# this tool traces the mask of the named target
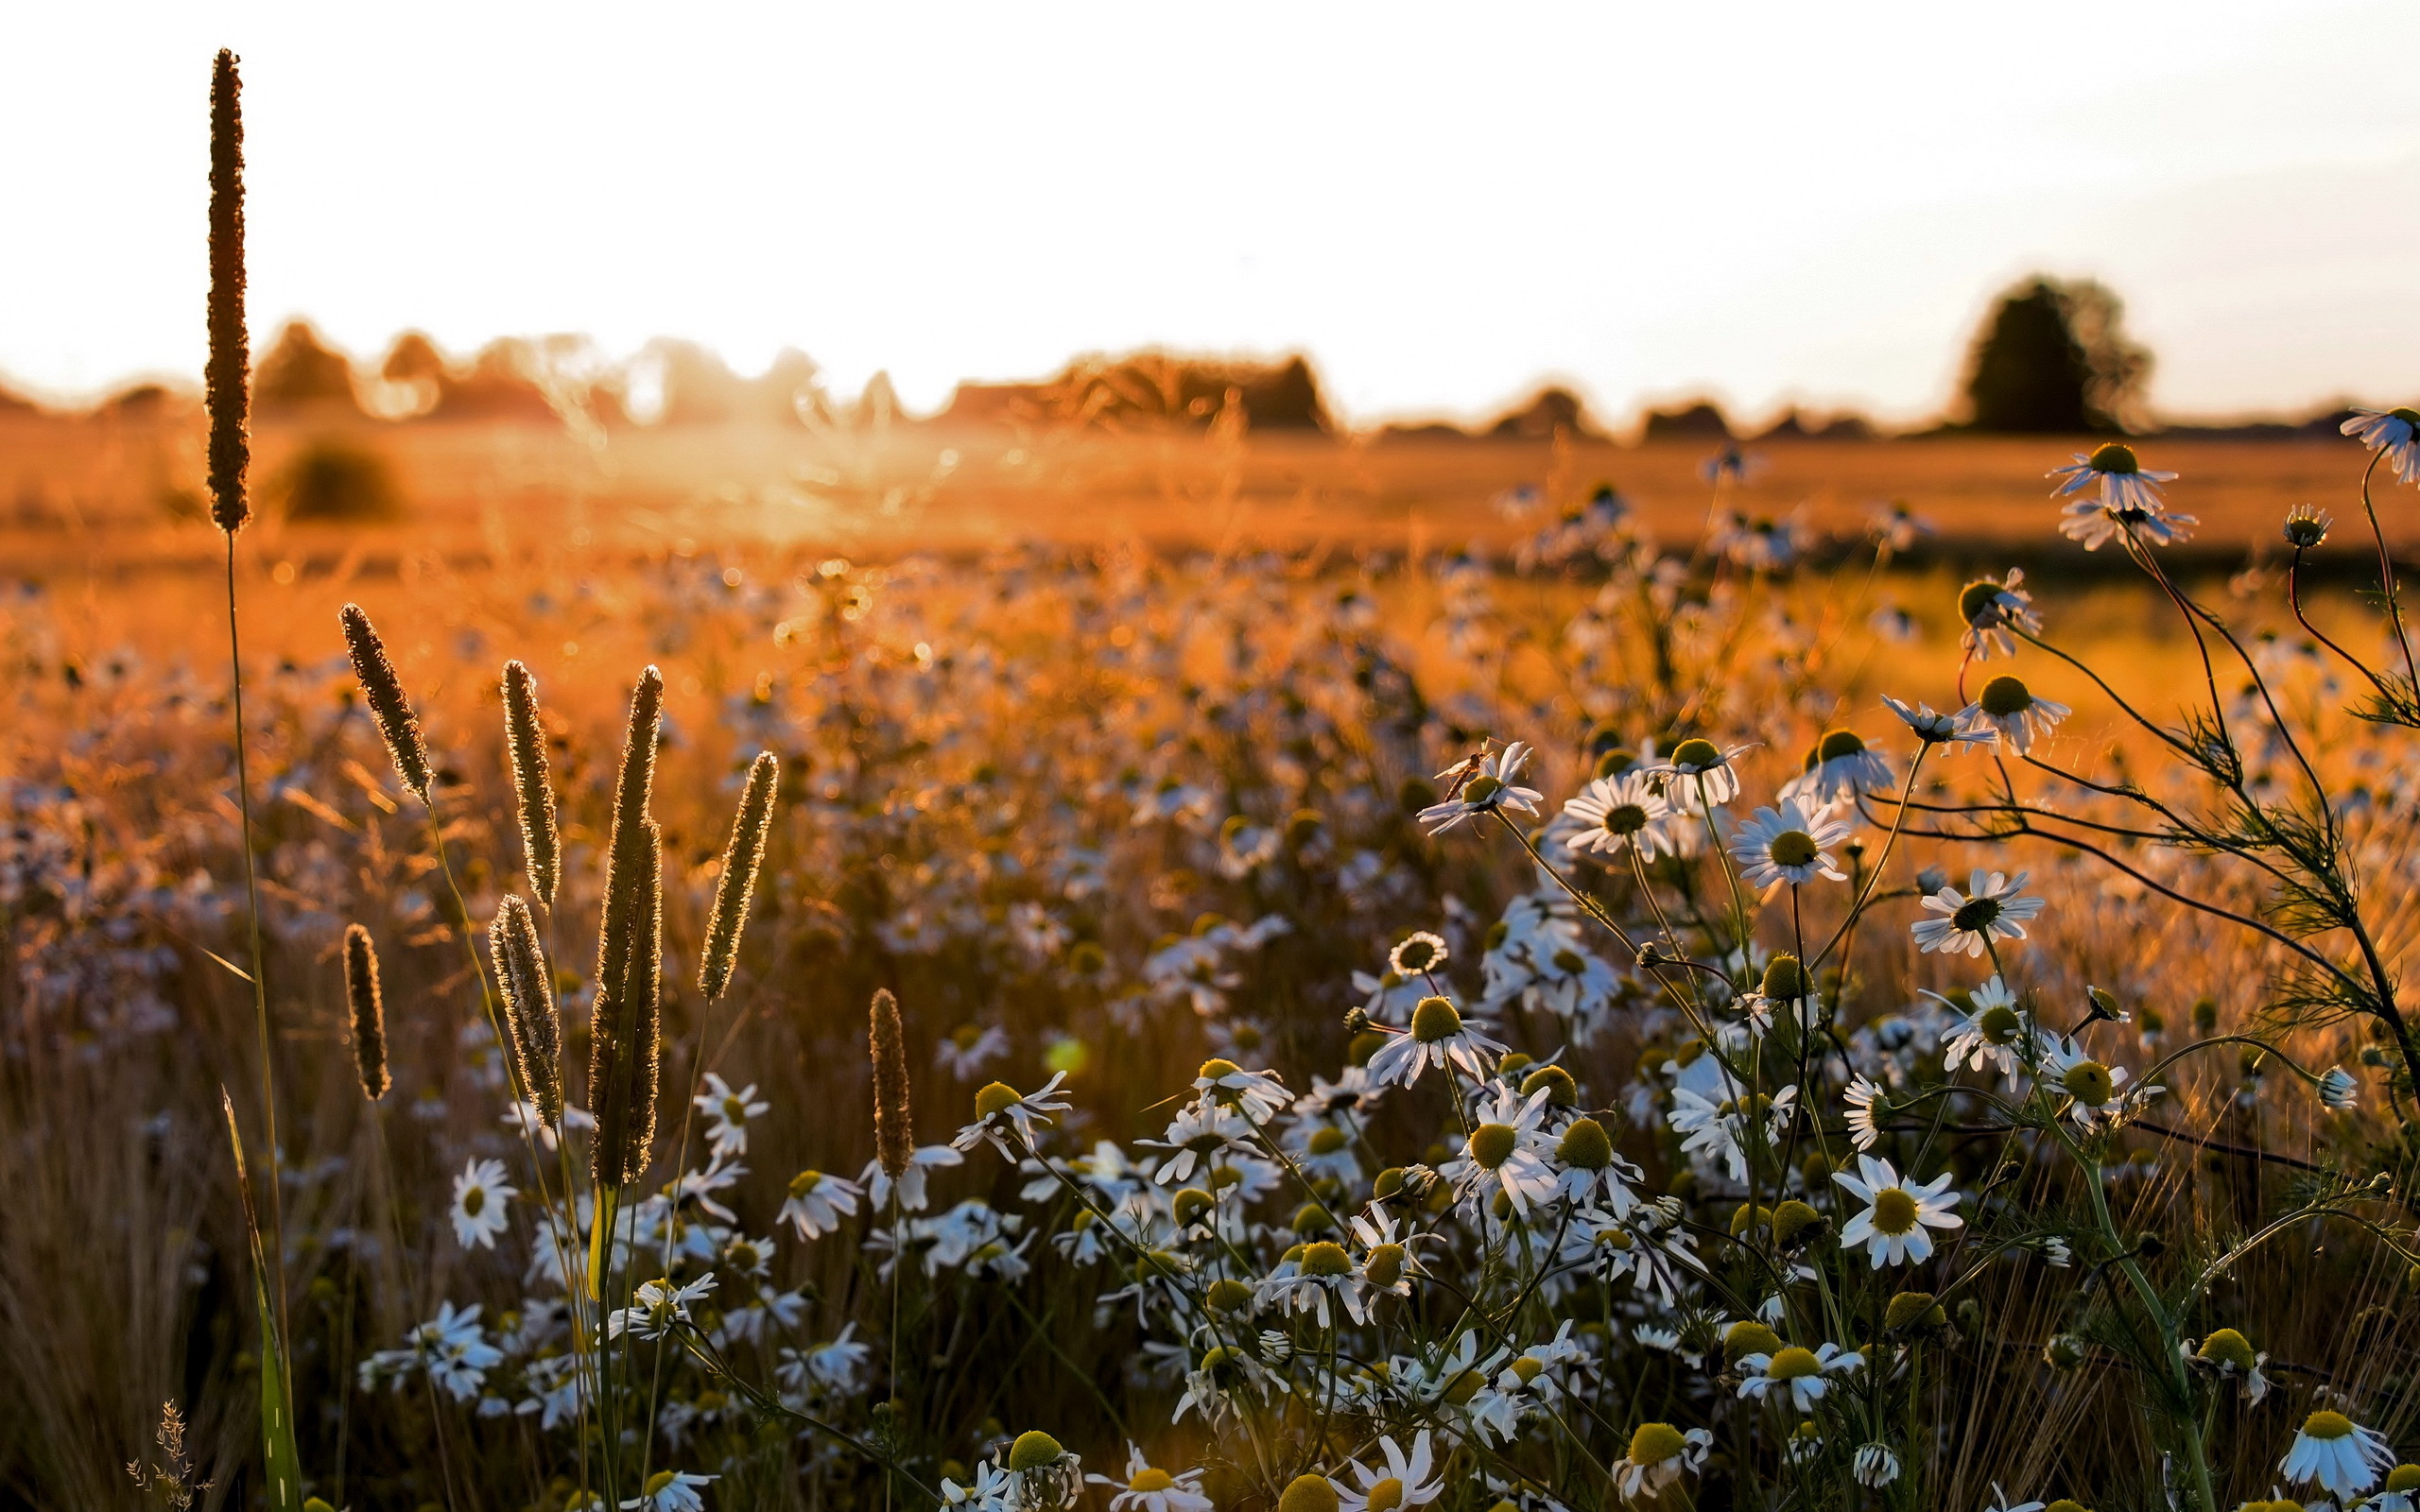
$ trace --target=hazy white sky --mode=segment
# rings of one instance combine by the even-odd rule
[[[1075,352],[1146,345],[1311,353],[1352,416],[1483,412],[1546,376],[1575,383],[1608,414],[1703,389],[1753,415],[1792,399],[1916,416],[1947,398],[1968,334],[1994,289],[2034,267],[2107,279],[2159,359],[2153,396],[2169,411],[2212,413],[2420,393],[2420,6],[2238,0],[2192,3],[1412,5],[660,4],[129,4],[1,6],[0,374],[65,396],[141,372],[199,373],[202,342],[207,78],[218,44],[245,59],[255,338],[296,312],[360,355],[411,325],[463,352],[497,335],[582,330],[623,352],[660,333],[701,338],[751,371],[786,344],[807,350],[843,392],[887,368],[911,404],[938,404],[958,378],[1040,375]]]

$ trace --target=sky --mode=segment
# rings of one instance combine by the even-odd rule
[[[1910,421],[1941,410],[1994,292],[2035,269],[2108,282],[2157,360],[2151,398],[2167,414],[2216,417],[2420,395],[2420,5],[2230,0],[2196,3],[1391,5],[922,4],[303,4],[130,0],[114,6],[0,6],[0,377],[57,400],[91,396],[136,375],[198,375],[202,359],[207,92],[214,49],[232,45],[245,63],[254,340],[295,314],[365,359],[414,326],[461,354],[499,335],[584,331],[616,353],[666,334],[705,341],[746,372],[796,346],[845,394],[886,369],[911,408],[938,406],[959,379],[1042,376],[1079,352],[1152,346],[1236,353],[1307,352],[1350,418],[1479,417],[1547,380],[1572,385],[1606,418],[1703,392],[1753,418],[1795,403]]]

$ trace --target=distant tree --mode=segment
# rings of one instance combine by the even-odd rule
[[[1734,432],[1720,407],[1711,400],[1702,400],[1669,411],[1651,411],[1644,417],[1642,438],[1649,441],[1667,440],[1719,441],[1732,438]]]
[[[307,321],[292,320],[283,328],[270,350],[260,359],[253,384],[252,408],[264,416],[340,410],[358,410],[351,364],[343,354],[326,346]]]
[[[1974,430],[2008,433],[2045,433],[2126,430],[2143,420],[2143,389],[2152,368],[2152,355],[2121,331],[2122,304],[2112,290],[2093,280],[2063,281],[2037,275],[2005,291],[1973,344],[1964,387],[1965,424]]]

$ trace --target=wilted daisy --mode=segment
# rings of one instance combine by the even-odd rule
[[[1929,1183],[1903,1183],[1891,1162],[1869,1155],[1858,1156],[1859,1176],[1835,1172],[1833,1181],[1869,1206],[1841,1228],[1841,1242],[1843,1250],[1865,1245],[1872,1267],[1927,1260],[1934,1246],[1928,1228],[1958,1228],[1964,1224],[1951,1210],[1963,1196],[1950,1188],[1953,1175],[1945,1172]]]
[[[1692,1428],[1685,1433],[1667,1423],[1648,1422],[1634,1431],[1625,1456],[1614,1466],[1616,1483],[1625,1499],[1653,1498],[1687,1471],[1703,1465],[1712,1446],[1712,1434],[1703,1428]]]
[[[2241,1377],[2245,1400],[2256,1403],[2266,1397],[2271,1386],[2263,1368],[2269,1356],[2264,1352],[2256,1352],[2241,1332],[2227,1328],[2220,1329],[2202,1340],[2198,1349],[2188,1341],[2179,1344],[2180,1351],[2188,1365],[2211,1372],[2222,1380]]]
[[[2044,899],[2021,893],[2030,873],[2020,871],[2012,879],[2003,873],[1978,868],[1970,875],[1968,892],[1945,885],[1920,902],[1922,907],[1934,916],[1913,921],[1910,931],[1921,952],[1962,953],[1971,957],[1982,956],[1996,940],[2028,937],[2022,923],[2036,917],[2046,905]]]
[[[1044,1086],[1030,1094],[1020,1094],[1006,1083],[993,1082],[977,1091],[975,1101],[976,1121],[960,1129],[951,1142],[954,1148],[964,1152],[987,1141],[1012,1163],[1034,1147],[1036,1129],[1068,1108],[1066,1100],[1051,1096],[1065,1079],[1065,1072],[1059,1072]],[[1011,1131],[1021,1148],[1012,1148],[1009,1137]]]
[[[1564,842],[1569,850],[1612,856],[1633,848],[1643,861],[1677,850],[1676,840],[1670,830],[1672,811],[1669,802],[1648,775],[1635,769],[1614,776],[1592,780],[1580,794],[1567,800],[1562,813],[1580,827]]]
[[[1973,1011],[1962,1014],[1961,1022],[1945,1041],[1945,1069],[1980,1071],[1993,1066],[2001,1076],[2013,1077],[2017,1072],[2026,1039],[2027,1024],[2017,1006],[2018,999],[1996,973],[1969,995]],[[1928,990],[1926,995],[1948,1005],[1949,1000]],[[1949,924],[1955,928],[1955,909]]]
[[[1737,1366],[1741,1374],[1738,1396],[1765,1400],[1769,1393],[1784,1394],[1800,1413],[1811,1411],[1828,1388],[1827,1376],[1860,1369],[1865,1362],[1861,1353],[1842,1350],[1839,1344],[1826,1342],[1814,1350],[1793,1346],[1771,1353],[1757,1352],[1741,1357]]]
[[[2024,576],[2021,568],[2010,568],[2001,579],[1980,578],[1964,585],[1957,604],[1963,627],[1960,643],[1962,653],[1976,661],[1987,661],[1995,654],[2013,657],[2015,647],[2014,631],[2038,635],[2043,626],[2029,593],[2021,587]]]
[[[1959,719],[1970,731],[1989,732],[2021,755],[2028,754],[2035,741],[2047,738],[2072,711],[2070,707],[2034,696],[2021,679],[2007,675],[1991,679],[1976,700],[1960,712]]]
[[[1487,1201],[1493,1192],[1501,1192],[1516,1212],[1526,1215],[1531,1206],[1550,1199],[1558,1179],[1543,1157],[1547,1142],[1541,1124],[1552,1089],[1543,1087],[1525,1101],[1510,1088],[1499,1092],[1493,1105],[1480,1110],[1484,1120],[1472,1130],[1460,1158],[1441,1168],[1440,1174],[1453,1181],[1464,1198]]]
[[[735,1093],[718,1074],[710,1072],[705,1074],[706,1091],[692,1100],[709,1118],[707,1132],[713,1155],[719,1158],[743,1154],[747,1151],[749,1120],[769,1111],[770,1103],[754,1100],[758,1090],[754,1084]]]
[[[1877,1442],[1871,1442],[1860,1447],[1853,1457],[1853,1473],[1859,1485],[1874,1488],[1885,1486],[1895,1481],[1901,1473],[1902,1466],[1894,1452]]]
[[[871,1348],[854,1337],[856,1322],[852,1321],[834,1338],[801,1349],[784,1346],[777,1373],[784,1385],[795,1390],[809,1383],[832,1391],[854,1392],[858,1388],[858,1378]]]
[[[631,1305],[610,1313],[607,1322],[607,1337],[619,1338],[627,1332],[645,1341],[661,1337],[678,1324],[691,1321],[690,1306],[717,1287],[717,1280],[710,1272],[686,1284],[677,1286],[666,1278],[642,1283],[634,1292]]]
[[[1730,850],[1750,884],[1770,888],[1785,883],[1801,885],[1820,876],[1841,882],[1847,880],[1828,851],[1847,839],[1852,830],[1847,821],[1834,816],[1829,806],[1805,807],[1795,799],[1785,799],[1778,807],[1761,807],[1737,830]]]
[[[1733,760],[1753,747],[1744,744],[1725,751],[1701,737],[1679,742],[1668,762],[1642,769],[1650,776],[1663,779],[1668,799],[1677,792],[1676,805],[1691,812],[1695,806],[1714,806],[1729,802],[1740,789]]]
[[[1442,1479],[1434,1474],[1430,1432],[1424,1428],[1416,1436],[1408,1455],[1392,1435],[1381,1435],[1377,1444],[1386,1463],[1374,1468],[1354,1460],[1346,1467],[1359,1486],[1340,1486],[1340,1506],[1342,1512],[1407,1512],[1437,1501],[1445,1487]]]
[[[794,1223],[801,1239],[813,1239],[838,1228],[841,1216],[856,1214],[862,1191],[856,1183],[811,1169],[799,1172],[788,1184],[787,1194],[777,1218]]]
[[[647,1480],[638,1497],[621,1501],[619,1506],[627,1512],[702,1512],[703,1503],[695,1488],[710,1483],[717,1476],[665,1470],[656,1472]]]
[[[1807,752],[1802,772],[1783,785],[1777,796],[1785,799],[1802,799],[1811,806],[1828,805],[1853,799],[1858,794],[1887,789],[1895,782],[1889,764],[1856,732],[1842,728],[1826,731]]]
[[[2358,1494],[2377,1482],[2380,1471],[2395,1463],[2395,1455],[2382,1435],[2334,1410],[2324,1409],[2309,1414],[2278,1468],[2290,1482],[2315,1483],[2340,1498]]]
[[[1927,746],[1988,742],[1996,738],[1991,730],[1967,728],[1956,714],[1937,713],[1927,704],[1920,703],[1912,708],[1893,697],[1883,696],[1882,702],[1907,725],[1922,744]]]
[[[451,1217],[457,1239],[463,1247],[494,1247],[494,1238],[508,1228],[507,1205],[517,1190],[506,1183],[507,1170],[501,1160],[472,1158],[455,1180]]]
[[[2351,1074],[2339,1066],[2332,1066],[2316,1079],[2316,1089],[2324,1106],[2333,1111],[2347,1111],[2358,1106],[2358,1084]]]
[[[1111,1512],[1211,1512],[1212,1499],[1201,1493],[1201,1470],[1193,1469],[1172,1472],[1151,1466],[1139,1447],[1130,1444],[1129,1459],[1123,1480],[1094,1473],[1084,1476],[1088,1483],[1115,1488],[1110,1502]]]
[[[1507,1047],[1469,1027],[1452,1003],[1440,995],[1424,999],[1414,1010],[1409,1030],[1393,1036],[1369,1058],[1368,1067],[1373,1084],[1411,1086],[1429,1066],[1452,1074],[1457,1068],[1477,1082],[1487,1075],[1486,1057],[1501,1054]]]
[[[2374,451],[2383,453],[2401,482],[2420,482],[2420,411],[2405,406],[2383,411],[2356,408],[2340,428],[2342,433],[2358,439]]]
[[[1525,743],[1513,740],[1500,753],[1478,755],[1437,775],[1438,780],[1450,783],[1445,799],[1422,811],[1417,817],[1432,835],[1443,833],[1476,816],[1510,811],[1534,815],[1543,796],[1538,790],[1513,784],[1532,752]]]

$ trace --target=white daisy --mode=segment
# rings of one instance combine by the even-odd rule
[[[1651,778],[1661,778],[1668,800],[1685,813],[1729,802],[1740,790],[1733,760],[1753,747],[1749,745],[1737,746],[1726,751],[1700,737],[1679,742],[1667,762],[1641,769]]]
[[[1766,1143],[1775,1143],[1785,1135],[1794,1113],[1797,1086],[1785,1087],[1777,1095],[1750,1094],[1731,1084],[1726,1074],[1718,1090],[1722,1095],[1720,1101],[1684,1087],[1674,1089],[1673,1107],[1666,1119],[1670,1127],[1684,1135],[1683,1152],[1720,1160],[1736,1181],[1747,1177],[1746,1135],[1751,1116],[1761,1113],[1766,1119]]]
[[[944,1477],[940,1484],[944,1505],[951,1512],[1011,1512],[1017,1505],[1017,1480],[992,1461],[986,1460],[977,1464],[971,1479],[964,1485]]]
[[[2317,1079],[2316,1089],[2324,1106],[2332,1111],[2347,1111],[2358,1106],[2358,1084],[2353,1076],[2340,1066],[2332,1066]]]
[[[2017,1005],[2019,1000],[1996,973],[1969,995],[1973,1011],[1962,1014],[1960,1023],[1945,1040],[1945,1070],[1995,1068],[2000,1076],[2014,1077],[2026,1044],[2028,1025]],[[1926,994],[1959,1011],[1947,997],[1927,990]]]
[[[1635,769],[1616,776],[1594,779],[1564,806],[1563,814],[1582,827],[1564,841],[1572,853],[1592,852],[1612,857],[1633,847],[1643,861],[1678,850],[1671,828],[1672,808],[1652,779]]]
[[[1059,1071],[1045,1086],[1030,1094],[1020,1094],[1006,1083],[993,1082],[976,1093],[976,1121],[960,1129],[951,1142],[954,1148],[964,1152],[987,1141],[1012,1163],[1034,1149],[1037,1128],[1054,1121],[1051,1115],[1067,1110],[1066,1100],[1052,1097],[1067,1074]],[[1012,1148],[1009,1137],[1011,1131],[1022,1148]]]
[[[989,1063],[1007,1055],[1011,1047],[1008,1034],[997,1025],[980,1026],[970,1022],[961,1024],[938,1044],[936,1054],[941,1064],[960,1081],[971,1080]]]
[[[1554,1089],[1543,1086],[1525,1102],[1510,1088],[1500,1091],[1469,1137],[1461,1157],[1441,1168],[1440,1174],[1455,1183],[1463,1199],[1485,1203],[1494,1191],[1501,1191],[1515,1211],[1526,1217],[1531,1205],[1547,1201],[1556,1190],[1557,1177],[1543,1156],[1547,1141],[1542,1127],[1545,1108]]]
[[[2052,470],[2045,476],[2064,480],[2053,496],[2074,496],[2097,488],[2099,503],[2112,509],[2132,508],[2157,512],[2162,504],[2156,486],[2176,479],[2177,473],[2143,470],[2132,447],[2115,442],[2102,445],[2090,454],[2073,454],[2072,465]]]
[[[2043,627],[2029,593],[2021,587],[2024,576],[2021,568],[2010,568],[1999,581],[1985,577],[1969,582],[1961,592],[1958,610],[1964,627],[1960,642],[1962,652],[1976,661],[1988,661],[1993,655],[2013,656],[2016,647],[2013,630],[2037,635]]]
[[[1357,1324],[1368,1321],[1364,1281],[1344,1247],[1332,1241],[1321,1240],[1298,1246],[1300,1251],[1284,1260],[1255,1285],[1264,1302],[1273,1304],[1281,1313],[1313,1314],[1321,1328],[1331,1326],[1331,1300]]]
[[[2035,696],[2022,680],[2009,675],[1992,678],[1975,701],[1962,710],[1958,717],[1964,728],[1973,732],[1990,732],[1996,742],[2004,742],[2021,755],[2029,753],[2033,743],[2047,738],[2072,711],[2068,706]]]
[[[1200,1491],[1201,1473],[1198,1469],[1173,1472],[1151,1466],[1138,1446],[1130,1444],[1129,1459],[1123,1480],[1094,1473],[1084,1476],[1088,1483],[1116,1488],[1110,1501],[1111,1512],[1211,1512],[1213,1501]]]
[[[633,1294],[631,1306],[613,1311],[607,1318],[607,1337],[619,1339],[626,1332],[642,1340],[653,1340],[671,1331],[676,1324],[691,1321],[690,1306],[717,1287],[716,1276],[709,1272],[685,1285],[676,1286],[666,1278],[642,1283]]]
[[[1769,889],[1781,884],[1803,885],[1820,876],[1841,882],[1846,880],[1828,851],[1847,839],[1852,830],[1847,821],[1834,816],[1829,806],[1805,807],[1795,799],[1784,799],[1778,808],[1761,807],[1737,830],[1730,850],[1750,883]]]
[[[1829,1387],[1825,1376],[1860,1369],[1865,1362],[1861,1353],[1842,1350],[1839,1344],[1826,1342],[1814,1350],[1793,1346],[1772,1353],[1758,1352],[1742,1356],[1737,1366],[1741,1374],[1738,1396],[1763,1400],[1771,1393],[1786,1393],[1793,1406],[1802,1413],[1811,1411]]]
[[[717,1476],[665,1470],[649,1476],[638,1497],[622,1501],[619,1504],[626,1512],[700,1512],[704,1504],[695,1488],[710,1483]]]
[[[1860,1074],[1854,1077],[1844,1095],[1850,1110],[1847,1119],[1853,1147],[1859,1152],[1871,1150],[1879,1139],[1876,1120],[1889,1111],[1888,1098],[1878,1084]]]
[[[1886,1446],[1876,1442],[1871,1442],[1858,1449],[1853,1459],[1853,1474],[1860,1485],[1874,1488],[1883,1487],[1894,1482],[1901,1472],[1902,1465],[1895,1453]]]
[[[1450,1075],[1457,1068],[1476,1081],[1487,1076],[1486,1057],[1502,1054],[1506,1046],[1468,1026],[1451,1002],[1442,996],[1425,998],[1413,1012],[1410,1029],[1388,1037],[1388,1042],[1373,1054],[1367,1065],[1374,1085],[1411,1085],[1432,1065]]]
[[[793,1222],[802,1239],[813,1239],[838,1228],[841,1216],[856,1214],[862,1192],[856,1183],[810,1169],[802,1171],[788,1183],[787,1197],[776,1217]]]
[[[1423,810],[1417,817],[1432,835],[1443,833],[1478,815],[1512,811],[1534,815],[1543,796],[1538,790],[1513,784],[1532,751],[1524,742],[1512,741],[1500,753],[1478,755],[1436,775],[1450,785],[1444,799]]]
[[[1883,696],[1882,702],[1907,725],[1925,746],[1988,742],[1996,738],[1990,730],[1969,729],[1956,714],[1937,713],[1927,704],[1920,703],[1912,708],[1893,697]]]
[[[927,1205],[926,1178],[930,1170],[961,1165],[965,1158],[959,1150],[948,1144],[919,1146],[911,1152],[908,1166],[896,1180],[898,1205],[904,1211],[922,1211]],[[891,1203],[894,1183],[877,1160],[869,1162],[857,1180],[867,1193],[873,1211],[887,1211]]]
[[[1953,1174],[1945,1173],[1929,1183],[1902,1183],[1891,1162],[1867,1155],[1859,1155],[1860,1177],[1835,1172],[1833,1181],[1869,1205],[1842,1228],[1840,1240],[1843,1250],[1865,1245],[1872,1268],[1923,1261],[1932,1254],[1933,1244],[1927,1228],[1959,1228],[1964,1221],[1950,1211],[1963,1196],[1950,1188]]]
[[[1341,1512],[1407,1512],[1437,1501],[1444,1489],[1443,1480],[1434,1474],[1430,1432],[1424,1428],[1415,1437],[1408,1456],[1391,1435],[1379,1437],[1378,1445],[1386,1463],[1376,1469],[1353,1460],[1347,1468],[1360,1486],[1342,1485],[1339,1500]]]
[[[1783,784],[1777,796],[1785,799],[1802,799],[1813,807],[1852,800],[1857,794],[1889,789],[1895,781],[1889,763],[1856,732],[1842,728],[1826,731],[1807,752],[1802,772]]]
[[[2031,874],[2020,871],[2012,879],[2002,872],[1976,869],[1970,876],[1967,893],[1946,885],[1921,902],[1922,908],[1936,916],[1913,921],[1910,932],[1922,952],[1963,953],[1970,957],[1981,956],[1995,940],[2029,937],[2022,924],[2037,916],[2046,905],[2044,899],[2020,892]]]
[[[2264,1399],[2271,1387],[2264,1367],[2269,1355],[2255,1350],[2240,1331],[2224,1327],[2204,1337],[2197,1349],[2189,1340],[2180,1344],[2180,1351],[2188,1366],[2211,1372],[2223,1381],[2242,1377],[2244,1400],[2255,1404]]]
[[[1615,1150],[1605,1127],[1594,1117],[1581,1117],[1563,1127],[1554,1149],[1554,1161],[1564,1168],[1554,1186],[1553,1198],[1580,1208],[1601,1200],[1616,1220],[1626,1217],[1639,1203],[1634,1185],[1644,1180],[1642,1170]]]
[[[451,1217],[458,1244],[465,1247],[494,1247],[494,1238],[508,1228],[507,1205],[517,1190],[506,1183],[507,1170],[501,1160],[472,1158],[455,1180]]]
[[[1640,1425],[1633,1434],[1625,1457],[1615,1466],[1617,1486],[1626,1500],[1654,1497],[1687,1471],[1703,1465],[1714,1442],[1710,1431],[1697,1427],[1683,1433],[1668,1423],[1651,1422]]]
[[[754,1084],[735,1093],[717,1073],[705,1074],[706,1092],[693,1098],[694,1105],[706,1113],[709,1121],[707,1132],[713,1156],[721,1158],[747,1153],[749,1120],[769,1111],[769,1102],[754,1101],[758,1089]]]
[[[1445,940],[1429,931],[1416,931],[1398,942],[1390,953],[1388,959],[1390,971],[1400,978],[1432,974],[1443,968],[1450,958],[1451,953]]]
[[[2420,482],[2420,412],[2407,406],[2382,411],[2357,408],[2340,427],[2342,433],[2357,438],[2372,450],[2384,453],[2400,481],[2410,483]]]
[[[2338,1412],[2325,1409],[2309,1414],[2278,1468],[2290,1482],[2316,1483],[2334,1495],[2343,1497],[2358,1494],[2377,1483],[2381,1470],[2394,1464],[2395,1456],[2384,1437]]]
[[[1194,1084],[1198,1103],[1234,1108],[1253,1125],[1267,1123],[1292,1103],[1293,1095],[1275,1074],[1264,1071],[1244,1071],[1232,1060],[1215,1057],[1202,1063]]]
[[[2130,1073],[2126,1067],[2108,1065],[2094,1058],[2072,1040],[2053,1040],[2045,1049],[2040,1071],[2044,1081],[2068,1099],[2067,1115],[2088,1129],[2100,1124],[2123,1122],[2130,1107],[2153,1097],[2165,1089],[2155,1086],[2125,1091]]]

